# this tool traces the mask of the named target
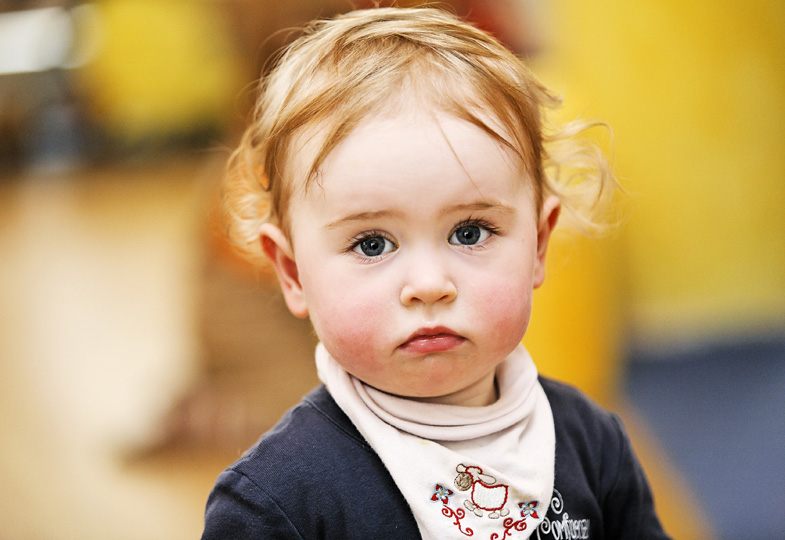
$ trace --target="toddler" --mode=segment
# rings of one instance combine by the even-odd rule
[[[542,109],[555,101],[514,55],[485,33],[437,9],[386,9],[359,11],[313,25],[287,49],[262,87],[254,120],[232,160],[225,191],[227,217],[236,242],[267,257],[275,269],[288,308],[298,317],[309,317],[321,342],[316,351],[317,371],[325,385],[313,391],[219,479],[208,500],[203,538],[369,539],[530,538],[666,539],[655,514],[649,487],[617,417],[601,410],[572,388],[541,377],[521,342],[530,318],[533,289],[543,284],[546,247],[562,208],[577,216],[582,199],[554,174],[566,168],[585,177],[576,190],[599,192],[613,181],[604,162],[584,146],[544,134]],[[580,128],[572,125],[561,132],[566,137]]]

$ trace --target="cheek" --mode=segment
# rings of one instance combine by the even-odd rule
[[[335,302],[326,311],[327,319],[322,321],[325,337],[344,348],[362,348],[370,346],[381,330],[380,320],[384,319],[384,309],[377,305],[362,303],[350,303],[341,305]]]
[[[522,339],[528,326],[532,305],[532,291],[531,286],[527,286],[527,280],[512,280],[506,275],[486,280],[483,288],[479,292],[479,299],[473,304],[477,306],[476,320],[481,321],[485,331],[490,332],[499,339],[501,346],[514,346]]]
[[[356,362],[358,358],[369,358],[384,335],[390,316],[390,303],[379,298],[379,301],[367,301],[377,298],[378,290],[365,293],[354,287],[335,287],[334,282],[332,287],[319,289],[330,291],[316,298],[311,298],[313,307],[309,306],[312,322],[319,338],[336,359],[340,359],[345,368],[351,370],[350,364]]]

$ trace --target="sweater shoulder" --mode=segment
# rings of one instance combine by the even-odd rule
[[[272,429],[263,435],[230,469],[245,476],[253,482],[268,485],[282,486],[291,481],[303,482],[323,474],[331,475],[340,473],[347,461],[358,461],[363,458],[373,460],[377,456],[349,420],[332,399],[323,386],[311,392],[296,406],[287,412]]]
[[[292,409],[243,456],[221,475],[208,503],[208,514],[215,523],[231,522],[235,526],[278,534],[265,536],[272,538],[343,538],[350,540],[371,537],[375,531],[383,531],[382,537],[394,537],[401,532],[406,537],[416,537],[417,527],[409,508],[380,459],[337,405],[324,387],[319,387]]]
[[[603,408],[580,390],[568,384],[544,377],[540,377],[540,382],[551,406],[557,435],[560,431],[596,440],[598,439],[617,438],[620,434],[620,422],[617,415]]]

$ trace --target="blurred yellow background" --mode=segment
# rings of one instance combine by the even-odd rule
[[[92,2],[0,2],[0,322],[0,423],[1,537],[18,539],[191,538],[200,535],[203,506],[216,475],[317,381],[311,365],[312,334],[285,312],[268,275],[232,257],[216,231],[213,213],[221,168],[249,108],[249,87],[272,53],[294,34],[284,29],[350,8],[346,1],[107,0]],[[781,2],[674,2],[470,0],[452,2],[457,13],[469,13],[529,59],[536,73],[565,100],[561,118],[600,117],[612,125],[615,141],[607,146],[628,195],[620,200],[624,216],[620,227],[602,240],[561,234],[553,244],[546,286],[536,294],[533,322],[525,340],[543,373],[570,381],[622,414],[651,477],[664,522],[675,538],[761,539],[775,537],[785,519],[785,492],[775,484],[785,477],[785,218],[785,5]],[[24,48],[58,36],[72,39],[60,64],[23,70],[2,59],[36,57]],[[39,21],[13,39],[8,21],[35,8]],[[728,506],[759,509],[751,524],[730,514]],[[768,468],[765,478],[757,468],[727,461],[736,456]],[[667,426],[682,426],[692,446],[679,446],[678,433]],[[731,439],[744,438],[751,426],[754,443],[736,448]],[[695,469],[699,459],[712,467]]]
[[[605,276],[613,285],[599,284],[601,298],[613,297],[608,288],[617,292],[614,309],[622,311],[624,331],[643,343],[669,343],[717,338],[742,339],[751,334],[781,331],[785,320],[785,61],[785,6],[780,2],[692,2],[688,3],[603,1],[590,3],[556,2],[552,5],[551,47],[534,63],[538,74],[565,96],[565,116],[601,117],[611,125],[616,139],[613,147],[616,169],[628,194],[622,228],[603,254],[599,248],[579,248],[596,254],[595,272],[580,289],[590,291]],[[562,271],[577,273],[566,281],[579,280],[580,264]],[[587,292],[593,304],[603,302]]]

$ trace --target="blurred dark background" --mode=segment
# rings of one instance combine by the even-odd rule
[[[333,0],[138,0],[40,1],[0,0],[0,434],[0,537],[17,539],[198,538],[206,496],[217,474],[317,382],[312,364],[313,338],[309,325],[288,315],[268,269],[254,267],[237,257],[222,238],[215,211],[222,168],[252,106],[254,85],[276,51],[297,35],[296,27],[314,18],[388,2]],[[535,315],[525,341],[543,373],[570,381],[622,415],[651,478],[665,526],[678,539],[760,540],[781,537],[785,514],[785,54],[785,5],[780,1],[683,3],[556,0],[459,0],[437,3],[487,28],[528,61],[545,82],[566,99],[559,118],[600,117],[613,126],[615,142],[598,133],[628,193],[620,200],[621,226],[600,240],[562,233],[554,242],[547,285],[535,295]]]

